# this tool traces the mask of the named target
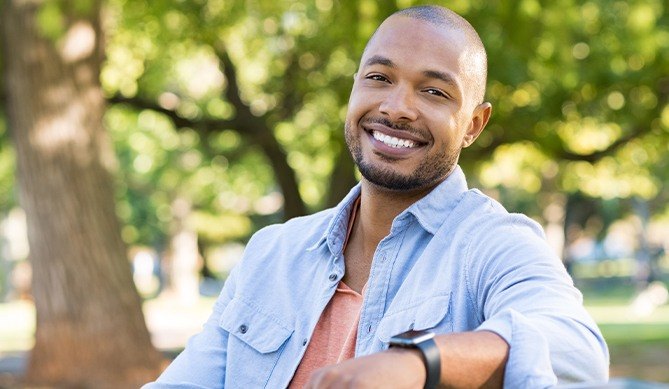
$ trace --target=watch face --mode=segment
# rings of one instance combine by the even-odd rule
[[[405,346],[415,345],[423,342],[434,337],[435,335],[434,333],[426,331],[419,331],[412,330],[396,335],[391,338],[390,343],[396,345],[407,345]]]

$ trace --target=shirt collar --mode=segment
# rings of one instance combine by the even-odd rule
[[[351,211],[356,199],[360,196],[361,190],[361,184],[359,183],[353,187],[345,197],[332,211],[332,217],[325,231],[315,243],[308,251],[314,250],[325,242],[327,242],[329,251],[334,255],[341,253],[346,236]]]
[[[464,194],[468,189],[465,176],[460,166],[456,166],[452,173],[441,183],[425,196],[397,216],[393,223],[393,228],[406,223],[409,215],[413,215],[425,230],[434,235],[450,213],[457,205]],[[341,253],[345,239],[351,210],[361,191],[361,186],[359,182],[332,211],[333,216],[324,232],[308,251],[312,251],[327,241],[329,251],[334,255]]]
[[[428,194],[401,213],[395,220],[397,221],[406,219],[408,214],[412,214],[418,221],[425,230],[434,235],[468,190],[466,178],[459,164],[444,181],[437,186]]]

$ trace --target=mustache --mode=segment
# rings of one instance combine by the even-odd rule
[[[387,118],[383,117],[377,118],[371,118],[363,120],[362,125],[369,123],[374,123],[381,124],[385,126],[394,130],[403,131],[407,132],[414,135],[428,139],[429,135],[424,131],[410,125],[406,123],[397,123],[392,121]]]

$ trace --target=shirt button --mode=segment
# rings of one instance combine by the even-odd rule
[[[242,324],[241,326],[240,324],[239,331],[240,333],[245,334],[248,330],[248,329],[247,325]]]
[[[331,275],[330,273],[329,280],[332,281],[336,281],[337,279],[337,275],[336,273],[332,273]]]
[[[371,333],[372,329],[372,327],[370,324],[367,329],[367,332],[370,333]]]
[[[304,340],[303,338],[302,345],[302,346],[306,346],[308,342],[309,341],[305,338]]]

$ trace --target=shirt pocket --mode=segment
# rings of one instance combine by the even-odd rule
[[[407,308],[402,308],[398,310],[389,311],[382,319],[379,324],[377,332],[377,338],[386,345],[392,336],[411,330],[431,330],[436,333],[449,333],[453,331],[453,325],[450,315],[450,294],[447,295],[433,296],[419,303],[414,304]]]
[[[291,336],[294,330],[279,318],[265,312],[256,305],[234,297],[229,303],[221,316],[220,327],[229,333],[226,360],[226,388],[245,387],[265,387],[283,350],[283,346]]]

